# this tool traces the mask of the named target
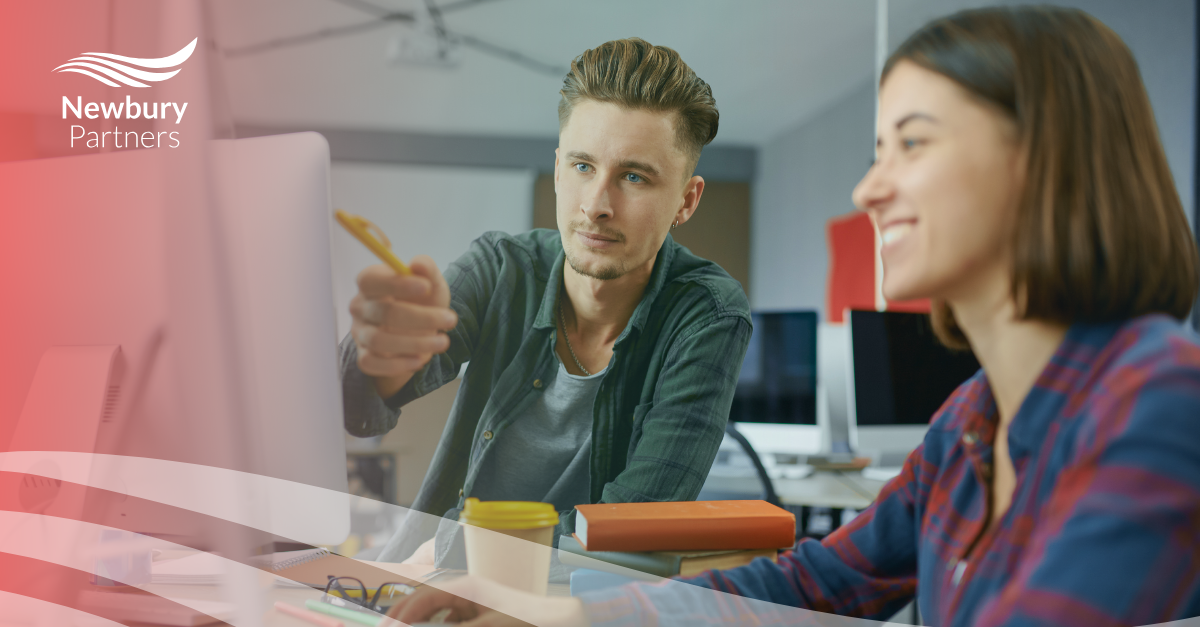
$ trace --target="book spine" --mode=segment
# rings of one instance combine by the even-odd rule
[[[701,550],[741,550],[783,548],[793,546],[795,539],[795,519],[786,517],[775,517],[766,519],[704,519],[647,521],[634,519],[605,521],[601,524],[591,523],[588,532],[588,552],[684,551]]]

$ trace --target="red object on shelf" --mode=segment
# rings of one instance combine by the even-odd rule
[[[844,323],[846,309],[877,310],[877,283],[883,279],[876,272],[876,232],[867,214],[859,211],[831,219],[827,224],[827,239],[830,257],[826,304],[826,320],[832,323]],[[927,298],[908,301],[885,301],[885,310],[892,311],[926,313],[930,312],[930,302]]]
[[[845,309],[876,310],[875,291],[875,230],[867,214],[857,211],[831,219],[827,224],[827,239],[830,257],[826,305],[826,320],[832,323],[843,323]]]

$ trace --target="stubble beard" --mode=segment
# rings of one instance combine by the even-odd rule
[[[627,274],[628,270],[624,259],[617,259],[610,263],[606,263],[596,268],[590,269],[586,268],[584,264],[576,255],[576,246],[581,246],[572,236],[577,229],[581,225],[571,224],[569,228],[571,235],[564,242],[564,253],[567,262],[577,274],[590,278],[604,281],[617,279]],[[624,241],[624,237],[615,232],[611,234],[616,236],[620,241]]]
[[[575,257],[573,249],[567,248],[564,250],[566,261],[576,273],[589,278],[606,281],[618,279],[627,273],[627,268],[622,260],[609,264],[605,264],[595,269],[591,269],[585,268],[581,262]]]

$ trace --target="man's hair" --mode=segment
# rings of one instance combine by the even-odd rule
[[[1132,54],[1115,33],[1093,17],[1077,9],[1041,7],[971,9],[931,22],[910,37],[887,60],[881,81],[903,60],[950,78],[974,97],[1014,120],[1028,165],[1017,214],[1012,271],[1012,294],[1021,318],[1061,323],[1118,321],[1158,311],[1183,319],[1191,308],[1198,290],[1198,251],[1162,148],[1151,105]],[[934,329],[946,344],[966,348],[966,339],[945,302],[933,303]]]
[[[583,99],[611,103],[629,109],[641,109],[658,112],[675,112],[676,144],[690,160],[689,175],[693,172],[703,147],[717,135],[719,115],[710,86],[698,77],[673,49],[652,45],[638,37],[611,41],[586,51],[574,59],[560,91],[562,97],[558,107],[560,130],[566,126],[575,105]]]

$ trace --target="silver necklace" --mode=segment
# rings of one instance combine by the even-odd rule
[[[570,342],[566,326],[565,317],[563,312],[562,301],[564,296],[564,292],[560,291],[558,306],[563,335],[570,354],[578,368],[587,376],[592,376],[592,373],[583,366],[574,352]]]

